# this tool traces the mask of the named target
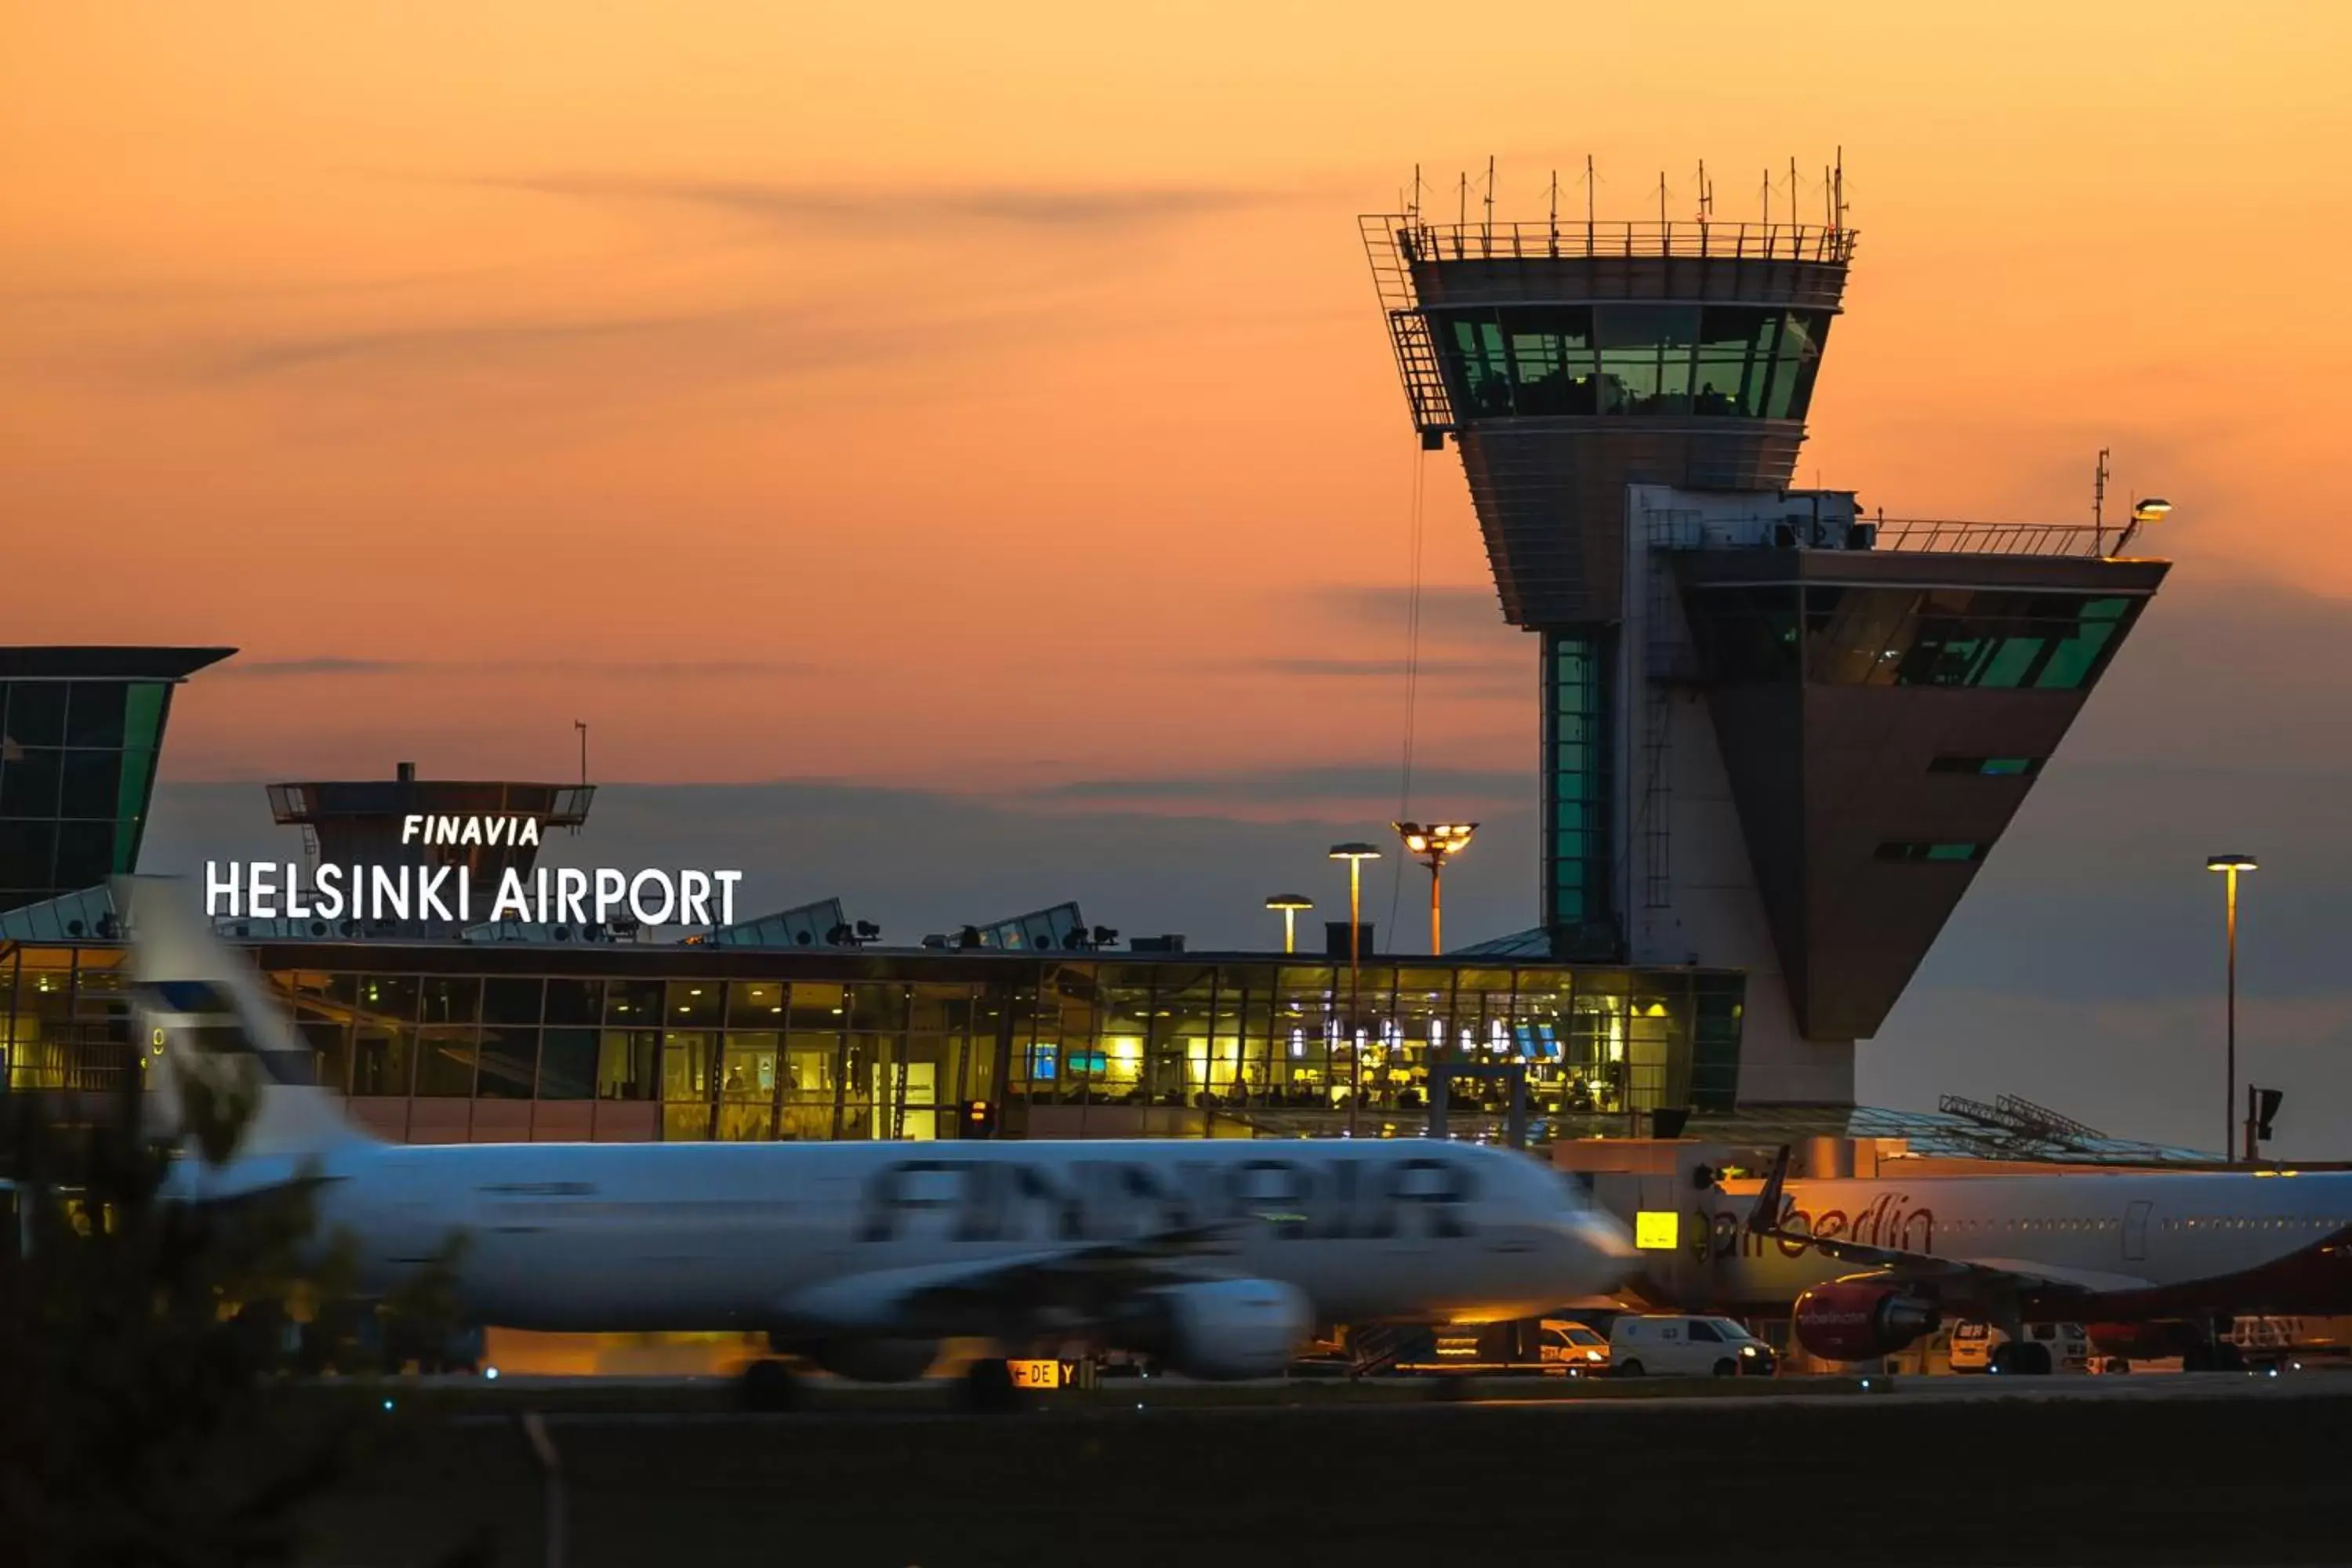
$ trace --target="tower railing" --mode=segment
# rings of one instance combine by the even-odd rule
[[[1821,225],[1702,221],[1629,222],[1468,222],[1447,225],[1431,224],[1406,214],[1368,215],[1360,220],[1370,241],[1376,226],[1405,263],[1601,258],[1679,258],[1792,261],[1843,265],[1851,261],[1858,235],[1855,229]]]
[[[1402,219],[1383,214],[1360,216],[1360,225],[1399,368],[1411,403],[1414,423],[1427,447],[1441,446],[1444,435],[1454,428],[1454,415],[1427,318],[1422,313],[1403,245]]]
[[[2129,527],[2028,521],[2016,522],[1886,518],[1883,515],[1808,519],[1799,515],[1710,516],[1696,510],[1673,510],[1649,512],[1649,547],[1667,551],[1753,548],[2100,559],[2116,555],[2134,537]]]
[[[2098,558],[2121,546],[2125,531],[2119,527],[2037,522],[2000,522],[1876,518],[1874,549],[1901,552],[2027,555],[2031,556]]]

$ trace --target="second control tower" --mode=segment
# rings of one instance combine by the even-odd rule
[[[306,858],[311,864],[446,867],[469,883],[469,905],[486,921],[503,873],[511,869],[529,879],[545,834],[585,823],[595,786],[537,783],[419,779],[413,763],[400,763],[393,779],[275,784],[268,789],[274,821],[303,829]],[[370,927],[368,934],[456,934],[457,928],[419,921]]]
[[[1743,1101],[1851,1102],[1853,1041],[1874,1033],[2162,576],[2166,563],[2119,558],[2127,536],[2087,527],[1897,522],[1864,513],[1853,492],[1790,490],[1808,409],[1856,244],[1843,225],[1432,223],[1396,213],[1365,217],[1361,226],[1422,445],[1459,450],[1507,621],[1538,635],[1541,678],[1541,945],[1569,960],[1739,966],[1748,971],[1740,1092]]]

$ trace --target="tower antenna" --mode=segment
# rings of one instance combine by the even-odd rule
[[[1549,193],[1549,253],[1554,257],[1558,256],[1558,224],[1559,184],[1556,167],[1550,171]]]
[[[1496,174],[1496,161],[1494,155],[1490,154],[1485,186],[1482,242],[1487,253],[1491,255]]]
[[[1423,183],[1421,164],[1416,163],[1413,169],[1413,182],[1411,198],[1408,207],[1408,216],[1412,226],[1417,228],[1420,224],[1420,203]]]
[[[1712,217],[1712,205],[1711,189],[1707,181],[1705,161],[1702,157],[1697,163],[1696,178],[1698,190],[1697,205],[1697,220],[1703,226],[1710,222]]]
[[[1772,192],[1772,180],[1770,169],[1768,165],[1764,171],[1762,184],[1763,222],[1769,232],[1771,220],[1770,198]]]
[[[580,781],[583,787],[587,786],[589,780],[588,752],[588,725],[586,721],[574,720],[574,728],[578,734],[580,761]],[[581,827],[576,821],[572,827],[572,836],[577,837]]]
[[[1595,170],[1593,155],[1588,153],[1585,162],[1586,168],[1585,178],[1587,217],[1587,253],[1591,255],[1594,245],[1595,216],[1598,176]]]
[[[1834,174],[1832,178],[1833,205],[1836,216],[1834,226],[1842,235],[1846,226],[1847,218],[1847,205],[1843,193],[1843,149],[1841,144],[1836,147]]]
[[[1665,174],[1662,169],[1658,187],[1660,220],[1662,230],[1669,224],[1667,206],[1669,195]]]
[[[2108,463],[2110,449],[2103,447],[2098,453],[2095,472],[2094,502],[2095,547],[2104,555],[2104,537],[2103,516],[2105,489],[2110,476]]]

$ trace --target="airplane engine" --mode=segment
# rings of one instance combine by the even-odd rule
[[[1198,1379],[1236,1379],[1276,1375],[1285,1370],[1295,1349],[1310,1336],[1314,1321],[1308,1300],[1294,1287],[1273,1280],[1248,1279],[1184,1284],[1152,1292],[1164,1331],[1160,1353],[1174,1370]]]
[[[828,1373],[854,1382],[885,1384],[909,1382],[922,1377],[939,1358],[940,1345],[936,1341],[887,1338],[825,1340],[808,1349],[809,1358]]]
[[[1895,1352],[1939,1327],[1940,1314],[1937,1306],[1891,1284],[1849,1281],[1814,1287],[1797,1298],[1791,1322],[1795,1338],[1806,1351],[1823,1359],[1850,1362],[1868,1360]]]

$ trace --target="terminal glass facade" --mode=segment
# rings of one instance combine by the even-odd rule
[[[18,679],[0,681],[0,910],[38,902],[63,891],[90,887],[134,868],[172,693],[171,682],[159,680]]]
[[[319,1081],[350,1096],[355,1116],[386,1136],[420,1142],[550,1139],[929,1139],[958,1136],[961,1107],[987,1100],[1004,1132],[1035,1137],[1337,1131],[1360,1084],[1370,1131],[1418,1131],[1434,1061],[1524,1065],[1534,1114],[1568,1127],[1654,1109],[1730,1110],[1737,1086],[1742,978],[1738,973],[1374,958],[1360,967],[1267,957],[982,957],[666,948],[635,950],[350,942],[259,946],[256,954],[314,1051]],[[94,1089],[136,1057],[119,946],[0,946],[0,1015],[11,1090]],[[1473,1115],[1496,1093],[1485,1079],[1456,1080],[1454,1107]]]
[[[1521,305],[1430,310],[1429,316],[1454,408],[1469,416],[1599,416],[1735,417],[1801,420],[1805,416],[1832,313],[1753,306],[1624,302],[1594,304]]]

